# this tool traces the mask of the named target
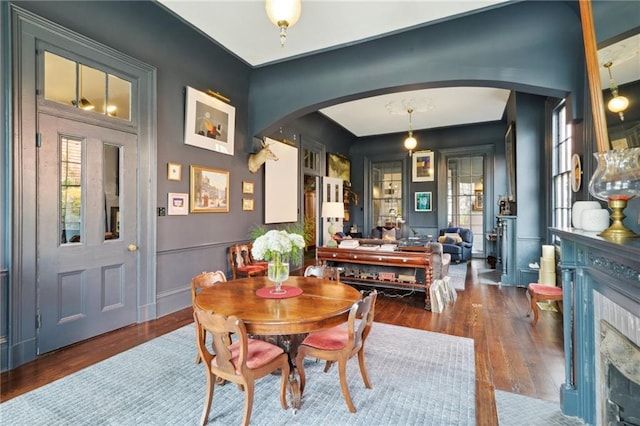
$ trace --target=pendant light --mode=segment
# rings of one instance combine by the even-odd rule
[[[411,155],[413,150],[415,149],[417,145],[417,141],[415,137],[413,135],[412,126],[412,122],[411,117],[412,119],[413,108],[408,108],[407,111],[409,115],[409,126],[408,135],[406,139],[404,141],[404,146],[408,151],[409,149],[409,155]]]
[[[614,80],[612,76],[611,70],[612,62],[610,61],[606,63],[605,62],[604,67],[607,68],[609,74],[610,86],[611,93],[613,97],[608,103],[607,106],[610,111],[614,113],[618,113],[621,121],[624,121],[624,116],[623,111],[625,111],[629,105],[629,101],[626,97],[619,95],[618,91],[618,87]]]
[[[286,41],[287,29],[291,27],[299,20],[301,12],[301,0],[266,0],[265,6],[268,18],[274,25],[280,29],[280,39],[281,45],[283,48]]]

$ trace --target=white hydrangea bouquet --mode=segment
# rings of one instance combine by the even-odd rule
[[[281,283],[289,277],[289,261],[292,256],[297,256],[300,251],[305,248],[305,241],[302,235],[281,230],[271,230],[256,238],[252,246],[252,254],[254,258],[261,260],[265,260],[269,262],[268,273],[268,278],[272,281],[276,283],[276,291],[280,291]]]

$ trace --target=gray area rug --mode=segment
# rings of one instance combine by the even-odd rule
[[[558,425],[565,426],[584,425],[585,423],[580,419],[573,417],[566,417],[561,412],[559,403],[546,401],[503,391],[495,390],[495,396],[499,421],[499,426],[520,426],[524,424],[531,426],[554,426]]]
[[[458,264],[453,263],[449,265],[448,275],[450,278],[451,282],[456,290],[464,290],[468,264],[466,262]]]
[[[373,389],[365,389],[355,359],[350,360],[347,371],[350,393],[358,411],[353,414],[349,412],[341,394],[337,368],[333,367],[328,373],[321,372],[325,363],[306,360],[307,384],[301,409],[294,415],[291,408],[285,411],[280,407],[278,395],[279,376],[271,375],[257,381],[253,406],[252,425],[471,425],[475,424],[475,381],[473,340],[459,337],[379,323],[375,323],[367,343],[366,362]],[[3,425],[192,425],[198,423],[202,410],[205,391],[204,367],[195,364],[195,338],[192,324],[141,345],[81,371],[11,400],[0,404],[0,418]],[[239,425],[242,418],[243,395],[234,384],[216,386],[209,422],[214,425]]]

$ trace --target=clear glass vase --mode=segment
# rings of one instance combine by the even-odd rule
[[[273,260],[269,261],[268,266],[268,279],[275,283],[275,288],[269,291],[273,294],[282,294],[286,292],[286,291],[282,289],[282,283],[288,279],[289,275],[289,262],[284,261],[282,254],[275,254]]]
[[[594,197],[607,202],[611,211],[612,225],[600,234],[602,237],[621,238],[637,237],[635,233],[624,226],[622,222],[625,217],[623,211],[630,199],[640,195],[640,147],[593,153],[598,162],[598,166],[589,183],[589,191]]]

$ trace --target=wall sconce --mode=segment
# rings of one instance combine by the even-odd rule
[[[269,19],[274,25],[280,29],[280,39],[281,45],[283,48],[286,41],[286,35],[287,29],[291,27],[299,20],[301,12],[301,0],[266,0],[265,6],[267,15]]]
[[[333,235],[338,231],[335,220],[336,218],[340,219],[344,218],[344,204],[340,202],[323,202],[322,205],[321,217],[330,219],[330,224],[328,228],[328,238],[325,244],[326,247],[337,247],[337,242],[333,239]]]
[[[613,63],[610,61],[606,63],[605,62],[604,67],[608,69],[610,84],[610,88],[613,98],[608,102],[607,106],[610,111],[614,113],[618,113],[621,121],[624,121],[624,116],[623,111],[625,111],[629,105],[629,101],[626,97],[619,95],[618,91],[618,87],[614,80],[612,76],[611,69]]]

